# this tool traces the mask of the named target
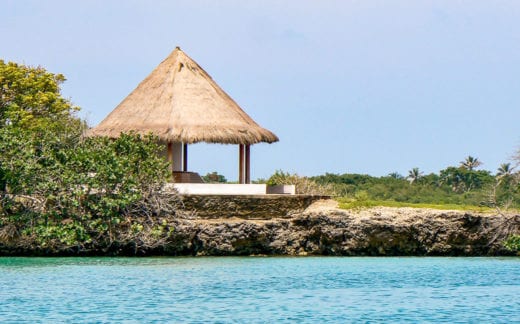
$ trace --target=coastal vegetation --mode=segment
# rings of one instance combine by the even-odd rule
[[[498,214],[505,219],[500,226],[493,227],[497,237],[505,238],[502,244],[506,249],[515,253],[520,253],[520,237],[517,233],[516,219],[520,202],[520,174],[514,170],[510,163],[501,164],[494,175],[488,170],[476,170],[482,163],[476,158],[469,156],[457,166],[449,166],[439,172],[425,175],[416,167],[411,169],[407,177],[394,172],[386,176],[379,177],[357,174],[332,174],[328,173],[319,176],[305,177],[280,171],[276,171],[267,181],[268,184],[294,184],[301,189],[296,193],[327,195],[334,196],[342,209],[354,210],[377,207],[385,207],[400,208],[405,207],[444,210],[457,210],[469,212]],[[513,163],[520,164],[520,154],[516,154]]]
[[[0,241],[16,240],[20,243],[43,249],[58,247],[86,249],[92,244],[108,247],[124,233],[124,239],[144,243],[148,235],[168,230],[166,224],[156,224],[151,216],[163,213],[174,215],[173,208],[160,197],[160,188],[169,175],[166,162],[158,155],[159,147],[154,137],[125,134],[114,140],[103,137],[88,138],[83,136],[87,124],[75,115],[79,108],[60,95],[60,84],[66,80],[62,75],[50,73],[40,67],[30,67],[0,60],[0,174]],[[120,231],[126,227],[135,228],[134,235],[129,237],[128,231]],[[144,222],[136,222],[131,215],[138,215],[146,218]]]
[[[171,176],[166,162],[160,154],[158,139],[152,135],[122,134],[116,139],[85,136],[86,122],[77,116],[79,108],[61,95],[60,86],[66,79],[63,75],[51,73],[40,67],[31,67],[0,60],[0,178],[0,245],[13,242],[19,251],[40,251],[39,254],[68,252],[73,254],[86,252],[105,253],[116,250],[121,246],[133,246],[135,251],[158,248],[173,237],[179,211],[180,197],[171,193],[164,195],[161,190]],[[478,169],[482,164],[478,158],[469,156],[457,166],[448,166],[437,173],[425,174],[417,167],[412,168],[406,177],[395,172],[381,177],[358,174],[330,174],[305,177],[278,170],[268,180],[258,179],[270,185],[294,183],[298,194],[335,196],[343,209],[348,209],[380,206],[399,207],[423,207],[441,209],[458,209],[478,211],[501,210],[519,207],[520,199],[519,183],[520,177],[514,166],[520,162],[520,152],[511,163],[504,163],[494,172]],[[511,251],[520,251],[519,236],[513,230],[503,245]],[[213,172],[203,176],[207,182],[223,183],[227,181],[223,175]]]
[[[507,249],[511,251],[516,252],[519,256],[520,254],[520,235],[510,235],[503,243],[506,248]]]
[[[406,178],[396,173],[392,173],[386,176],[379,177],[357,174],[326,174],[308,178],[318,184],[332,188],[331,194],[342,198],[342,202],[361,203],[373,204],[377,202],[409,204],[449,205],[464,208],[472,207],[509,208],[518,208],[520,201],[520,195],[518,183],[519,177],[518,173],[503,174],[499,171],[493,175],[490,171],[469,169],[462,166],[449,166],[437,173],[418,176],[419,171],[416,167],[410,171],[410,175]]]
[[[352,208],[382,206],[395,207],[409,207],[484,211],[514,209],[520,207],[520,174],[514,170],[510,163],[504,163],[497,170],[495,174],[489,171],[475,169],[482,163],[476,158],[469,156],[457,166],[449,166],[436,173],[425,174],[416,167],[412,168],[406,177],[395,172],[381,177],[359,174],[337,174],[327,173],[323,175],[307,177],[278,170],[268,180],[258,180],[270,185],[283,184],[295,184],[299,194],[308,194],[329,195],[335,197],[343,208]]]

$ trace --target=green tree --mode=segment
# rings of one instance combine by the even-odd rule
[[[18,164],[19,172],[27,170],[33,166],[35,161],[34,148],[30,147],[33,137],[42,138],[57,137],[64,145],[79,141],[86,124],[74,115],[80,109],[72,105],[70,101],[62,97],[60,90],[60,84],[66,80],[62,74],[53,74],[40,67],[32,67],[10,62],[6,63],[0,59],[0,129],[3,145],[2,156],[4,160],[12,159],[10,165]],[[13,170],[0,167],[0,192],[6,192],[8,181],[13,187],[18,180],[11,172]]]
[[[511,163],[502,163],[498,169],[497,170],[497,176],[501,177],[505,176],[509,176],[512,174],[513,170],[512,166],[511,168]]]
[[[469,192],[475,189],[479,189],[487,184],[491,184],[494,179],[489,171],[481,170],[471,170],[468,168],[460,166],[462,167],[449,167],[440,171],[440,183],[451,187],[452,191],[459,193]]]
[[[495,207],[501,209],[507,209],[512,206],[516,205],[520,200],[518,196],[519,189],[518,184],[520,179],[518,174],[514,173],[514,169],[510,163],[503,163],[497,170],[495,182],[491,189],[490,196],[490,204]]]
[[[502,181],[506,181],[510,180],[513,176],[514,169],[511,165],[511,163],[502,163],[498,169],[497,170],[496,176],[498,180]]]
[[[10,62],[6,63],[0,59],[0,128],[8,126],[22,128],[26,131],[47,131],[55,129],[62,129],[74,122],[76,128],[82,122],[73,115],[79,108],[72,105],[70,101],[62,97],[59,86],[65,81],[64,75],[51,73],[40,67],[32,67]]]
[[[226,183],[227,181],[227,180],[224,175],[219,174],[216,172],[210,172],[212,173],[208,173],[204,176],[202,176],[203,180],[208,183]]]
[[[470,171],[472,171],[476,168],[482,165],[482,162],[478,160],[479,159],[471,156],[467,156],[465,160],[460,162],[461,167],[462,167]]]
[[[416,167],[410,170],[409,170],[407,178],[411,184],[415,183],[422,178],[423,174],[424,173],[420,171],[419,168]]]

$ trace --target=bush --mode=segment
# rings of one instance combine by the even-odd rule
[[[296,174],[292,174],[277,170],[267,181],[267,185],[295,185],[296,190],[296,194],[317,195],[333,195],[333,190],[332,186],[328,185],[322,185],[317,183],[309,178],[300,176]]]
[[[219,174],[216,172],[210,172],[212,173],[208,173],[204,176],[202,176],[202,179],[207,183],[227,183],[227,180],[224,175]]]
[[[519,254],[520,254],[520,235],[511,235],[505,240],[503,244],[505,248],[511,251],[516,252]]]
[[[55,243],[80,244],[87,242],[92,233],[107,237],[110,242],[113,237],[114,226],[118,224],[127,216],[132,214],[153,216],[161,213],[168,209],[165,204],[157,201],[162,186],[169,175],[167,164],[158,154],[159,149],[156,137],[128,134],[122,134],[118,139],[112,140],[105,138],[90,138],[76,141],[51,134],[36,135],[17,131],[7,131],[3,128],[0,132],[0,150],[5,153],[0,156],[0,170],[2,170],[4,189],[1,193],[1,216],[17,227],[21,233],[29,236],[36,235],[41,243],[47,242],[53,238]]]

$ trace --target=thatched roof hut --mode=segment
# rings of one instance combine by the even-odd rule
[[[272,143],[278,141],[278,137],[268,130],[263,128],[247,115],[230,96],[226,94],[198,64],[177,47],[171,54],[152,71],[100,124],[89,131],[87,136],[106,136],[114,138],[125,132],[131,131],[142,134],[152,133],[168,144],[168,155],[173,164],[173,171],[187,171],[187,144],[202,142],[240,145],[240,182],[249,182],[249,145],[261,142]]]
[[[278,137],[268,130],[261,127],[243,111],[233,99],[223,91],[207,73],[178,47],[161,63],[97,126],[90,131],[91,135],[118,137],[120,133],[132,131],[143,134],[147,134],[151,132],[165,142],[180,142],[189,144],[198,142],[236,144],[253,144],[261,142],[271,143],[278,141]]]

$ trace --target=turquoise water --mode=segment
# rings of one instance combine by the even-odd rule
[[[0,258],[0,322],[158,322],[222,322],[264,323],[269,322],[335,322],[340,323],[357,322],[427,322],[520,323],[520,258],[345,258],[323,257],[287,258],[238,257],[234,258]]]

